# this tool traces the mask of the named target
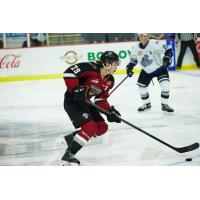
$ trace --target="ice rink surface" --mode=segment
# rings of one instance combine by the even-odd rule
[[[37,166],[55,166],[60,165],[60,160],[66,148],[60,141],[66,135],[75,130],[63,108],[63,100],[65,89],[65,85],[62,79],[50,80],[31,81],[0,83],[0,166],[22,166],[26,165]],[[173,114],[166,114],[161,111],[160,98],[160,89],[157,80],[154,78],[154,84],[150,85],[149,90],[152,106],[151,111],[147,111],[139,114],[136,109],[142,104],[136,85],[138,75],[127,79],[110,97],[110,103],[121,112],[122,118],[143,129],[149,133],[174,146],[179,147],[186,146],[195,142],[200,142],[200,70],[195,71],[170,72],[171,82],[171,91],[169,105],[176,110]],[[200,165],[200,149],[190,152],[182,154],[178,153],[127,125],[123,123],[118,124],[114,123],[109,123],[109,130],[106,134],[96,139],[92,139],[76,156],[84,165],[100,166],[182,166]],[[116,86],[126,75],[116,76]],[[193,158],[192,163],[184,160],[189,157]]]

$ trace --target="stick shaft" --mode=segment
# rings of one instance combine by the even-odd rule
[[[128,77],[127,75],[114,89],[110,92],[109,96],[122,84]]]

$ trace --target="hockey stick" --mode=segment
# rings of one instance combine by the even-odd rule
[[[195,149],[199,148],[199,143],[195,143],[184,147],[180,147],[178,148],[171,145],[158,138],[143,130],[127,121],[120,117],[119,115],[115,114],[121,121],[130,126],[133,128],[134,128],[148,136],[161,143],[178,152],[179,153],[183,153],[195,150]],[[86,100],[87,103],[100,110],[106,114],[109,115],[113,114],[112,113],[99,106],[88,100]]]
[[[122,84],[128,77],[128,74],[115,88],[111,91],[108,97]]]

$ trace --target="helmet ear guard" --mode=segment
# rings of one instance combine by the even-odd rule
[[[107,70],[109,70],[111,68],[112,64],[107,63],[103,63],[103,67]]]

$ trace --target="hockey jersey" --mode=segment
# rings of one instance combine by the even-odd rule
[[[135,43],[132,47],[132,53],[130,57],[130,63],[134,66],[138,64],[142,67],[145,72],[149,74],[154,72],[155,71],[163,65],[163,57],[166,51],[169,47],[168,47],[159,41],[158,40],[150,39],[148,43],[148,44],[143,47],[141,44],[142,43]]]
[[[67,89],[66,93],[69,98],[73,96],[73,91],[75,87],[79,86],[83,86],[86,94],[86,99],[90,99],[95,96],[95,103],[107,110],[108,109],[110,109],[110,105],[107,100],[107,99],[109,95],[109,90],[113,87],[114,83],[114,77],[110,74],[103,78],[100,72],[100,66],[97,64],[93,62],[85,62],[83,63],[79,63],[70,67],[66,69],[63,76]]]

